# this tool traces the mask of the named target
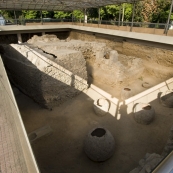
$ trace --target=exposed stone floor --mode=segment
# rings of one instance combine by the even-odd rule
[[[146,153],[156,153],[161,154],[167,141],[170,129],[173,123],[173,116],[172,109],[163,107],[159,105],[157,100],[151,103],[156,109],[156,119],[151,125],[140,125],[135,122],[132,115],[127,115],[125,108],[122,114],[120,121],[110,115],[106,115],[105,117],[99,117],[94,114],[92,105],[93,101],[83,93],[73,99],[68,101],[59,107],[54,108],[51,112],[42,108],[26,96],[19,92],[16,97],[21,114],[27,131],[29,133],[45,125],[50,125],[53,130],[53,134],[39,139],[32,144],[33,149],[39,166],[42,173],[86,173],[92,172],[107,173],[128,173],[137,166],[140,159],[144,157]],[[88,159],[83,150],[83,144],[85,137],[90,130],[97,126],[102,126],[106,128],[111,132],[115,139],[116,144],[115,155],[105,162],[97,163]]]

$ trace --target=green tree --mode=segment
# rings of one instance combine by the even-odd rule
[[[157,9],[157,10],[152,13],[152,17],[151,22],[164,23],[168,22],[167,21],[170,9],[171,1],[169,0],[158,0],[156,1]],[[173,20],[173,13],[171,16],[171,20]]]
[[[60,18],[59,19],[67,18],[71,18],[71,12],[58,11],[54,11],[54,18],[58,18],[56,19]]]
[[[54,12],[52,11],[42,11],[42,14],[43,18],[53,18],[54,16]]]
[[[121,8],[117,5],[107,5],[109,6],[102,7],[100,11],[101,19],[104,20],[114,20],[118,19],[119,13],[119,8]]]
[[[88,19],[97,19],[98,17],[98,8],[89,8],[88,10],[87,8]]]
[[[40,12],[32,10],[22,10],[22,14],[25,18],[26,19],[33,19],[40,18]]]
[[[126,2],[125,6],[124,15],[124,21],[128,22],[132,20],[132,9],[133,11],[132,6],[131,4],[127,4]]]
[[[79,10],[74,10],[73,13],[74,18],[77,19],[81,19],[79,20],[84,19],[84,15],[83,11]]]

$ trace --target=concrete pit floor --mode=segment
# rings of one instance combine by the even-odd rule
[[[33,149],[39,168],[42,173],[97,173],[128,173],[137,166],[140,159],[144,158],[146,153],[156,153],[161,154],[165,145],[166,144],[170,129],[173,124],[173,113],[171,108],[167,108],[160,105],[157,100],[150,103],[155,108],[156,114],[154,122],[149,125],[141,125],[136,123],[133,118],[133,115],[126,115],[126,106],[121,112],[121,116],[120,120],[108,114],[103,117],[98,117],[93,110],[93,100],[83,93],[73,99],[66,102],[59,107],[56,107],[51,111],[42,108],[30,98],[20,92],[15,95],[19,108],[27,133],[29,133],[48,124],[53,129],[53,133],[49,136],[45,136],[37,140],[31,145]],[[85,137],[90,130],[98,126],[102,126],[108,129],[115,138],[116,146],[114,155],[107,161],[98,163],[90,160],[84,152],[83,145]]]

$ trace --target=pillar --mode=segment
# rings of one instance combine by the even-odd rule
[[[17,33],[18,43],[21,44],[22,42],[22,38],[21,33]]]
[[[173,0],[172,0],[171,7],[170,5],[170,10],[167,22],[164,32],[164,34],[166,34],[167,35],[169,27],[170,19],[172,11],[173,4]]]
[[[130,31],[131,33],[132,31],[134,19],[135,6],[135,2],[134,0],[133,6],[132,19]]]

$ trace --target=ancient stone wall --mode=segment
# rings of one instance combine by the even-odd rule
[[[37,47],[45,52],[52,54],[56,57],[54,61],[69,69],[73,70],[73,64],[77,64],[78,61],[81,65],[83,63],[78,60],[77,52],[81,52],[85,59],[87,63],[87,68],[89,80],[88,82],[91,83],[95,80],[108,85],[113,86],[126,81],[137,79],[141,74],[145,70],[141,59],[134,57],[128,57],[124,55],[119,55],[116,50],[112,50],[113,42],[111,45],[104,42],[89,41],[75,40],[69,38],[65,40],[60,40],[54,35],[45,35],[40,37],[36,36],[32,37],[28,42],[30,45]],[[75,71],[71,71],[76,73],[79,71],[78,75],[85,79],[82,71],[79,67]],[[71,52],[70,57],[67,57],[66,52]],[[86,38],[92,39],[93,37],[91,35]],[[72,62],[69,60],[72,59]],[[69,65],[72,64],[72,66]]]
[[[112,49],[117,51],[118,53],[123,54],[127,56],[133,56],[137,58],[141,58],[144,62],[144,64],[146,68],[151,75],[154,75],[160,78],[168,78],[172,77],[173,73],[173,51],[161,48],[154,47],[140,44],[126,42],[123,38],[119,37],[113,37],[106,35],[96,34],[92,34],[88,32],[76,31],[71,30],[70,37],[72,39],[79,39],[87,41],[89,41],[93,40],[97,42],[101,42],[106,44],[106,46],[111,48]]]
[[[127,42],[123,42],[123,49],[122,53],[126,55],[129,55],[139,57],[145,60],[147,60],[151,62],[154,62],[160,65],[166,66],[168,67],[173,66],[173,51],[159,48],[148,46],[140,45],[132,43]]]
[[[77,95],[83,90],[87,88],[87,81],[74,74],[66,69],[47,58],[43,55],[24,45],[12,44],[8,46],[4,46],[5,50],[5,54],[3,56],[4,61],[9,73],[10,78],[17,87],[18,87],[25,93],[31,97],[37,102],[43,106],[48,108],[52,108],[52,107],[60,104],[67,100],[72,98]]]
[[[72,39],[80,40],[85,41],[95,41],[101,43],[105,43],[107,47],[109,47],[114,50],[116,50],[120,53],[122,53],[123,43],[123,39],[118,38],[114,38],[111,36],[102,35],[94,34],[86,33],[88,32],[74,31],[72,30],[69,37]]]
[[[139,161],[139,166],[131,171],[129,172],[132,173],[151,173],[161,162],[162,161],[172,152],[173,148],[173,125],[170,130],[170,131],[167,142],[165,146],[161,155],[153,153],[151,154],[147,153],[144,158]]]

